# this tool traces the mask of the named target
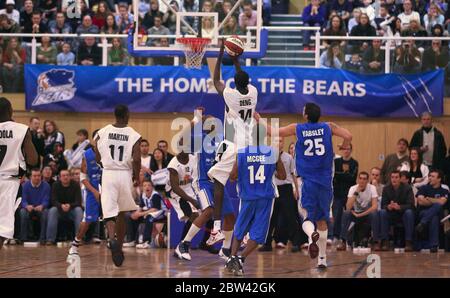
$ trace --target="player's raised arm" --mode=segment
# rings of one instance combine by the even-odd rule
[[[216,64],[214,70],[214,75],[213,77],[214,85],[219,95],[223,95],[223,90],[224,92],[225,87],[224,83],[220,81],[221,73],[221,66],[223,57],[224,49],[224,42],[222,39],[222,41],[218,58],[217,59]]]
[[[279,128],[278,136],[280,137],[284,137],[295,136],[296,134],[296,128],[297,124],[296,123],[292,123],[292,124],[282,127]],[[274,128],[265,121],[265,119],[261,118],[260,114],[256,112],[254,114],[254,118],[255,118],[257,122],[264,126],[266,130],[268,135],[271,136],[273,135]]]
[[[349,148],[352,140],[352,135],[347,129],[343,128],[332,122],[327,123],[330,127],[332,131],[332,134],[337,136],[343,138],[344,141],[341,147],[341,148],[346,149],[344,148]]]
[[[236,72],[242,71],[238,56],[230,56],[231,59],[235,67]]]
[[[25,156],[26,163],[31,166],[35,166],[38,162],[39,157],[37,153],[36,149],[33,143],[32,142],[32,137],[30,131],[31,130],[28,130],[25,136],[23,144],[23,149]]]
[[[132,156],[133,162],[132,161],[133,173],[133,180],[136,184],[137,181],[139,181],[139,176],[141,168],[141,156],[140,147],[141,139],[143,138],[139,138],[139,140],[134,144],[132,152]]]

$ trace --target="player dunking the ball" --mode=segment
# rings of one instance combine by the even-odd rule
[[[137,185],[141,164],[140,144],[141,136],[133,128],[128,127],[129,113],[128,107],[124,105],[117,105],[114,112],[116,120],[115,124],[109,125],[99,130],[94,141],[94,145],[97,161],[102,164],[103,170],[101,183],[102,187],[101,202],[103,217],[106,225],[113,263],[117,266],[121,266],[124,260],[124,256],[122,247],[126,231],[125,217],[124,215],[126,211],[135,211],[137,207],[132,195],[132,188]]]
[[[294,123],[284,127],[279,128],[279,137],[297,136],[297,140],[295,150],[297,175],[302,178],[301,193],[301,197],[299,209],[304,219],[302,226],[303,230],[309,236],[309,256],[314,259],[319,255],[318,264],[318,268],[324,269],[327,268],[326,254],[327,227],[333,195],[332,187],[333,173],[333,163],[334,157],[332,141],[333,135],[343,138],[342,148],[349,148],[351,143],[352,137],[351,133],[346,129],[340,127],[333,123],[319,122],[321,114],[321,110],[319,106],[313,103],[307,103],[304,108],[303,116],[307,123]],[[257,112],[254,117],[262,124],[266,126],[268,134],[272,135],[274,129],[267,125]]]
[[[32,142],[31,134],[27,126],[13,121],[12,116],[13,112],[11,104],[8,99],[1,97],[0,100],[0,250],[5,240],[13,238],[14,230],[15,212],[20,203],[20,178],[26,173],[26,164],[33,166],[38,163],[38,155]]]
[[[249,75],[241,69],[237,56],[230,56],[234,64],[236,71],[234,76],[235,88],[228,87],[220,80],[221,70],[221,66],[224,50],[224,42],[222,41],[220,51],[214,71],[214,85],[217,91],[223,98],[225,102],[224,129],[224,139],[219,145],[216,154],[215,163],[208,172],[208,176],[214,181],[214,223],[213,230],[206,244],[211,245],[217,242],[224,240],[225,236],[221,230],[221,217],[224,193],[224,189],[236,159],[237,150],[252,144],[252,134],[254,123],[253,117],[257,103],[258,93],[257,89],[249,83]]]

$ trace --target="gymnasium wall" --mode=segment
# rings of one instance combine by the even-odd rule
[[[385,155],[395,152],[396,143],[399,138],[404,137],[409,140],[415,130],[421,126],[419,119],[347,118],[325,117],[325,121],[333,121],[350,130],[353,135],[353,157],[360,162],[360,170],[368,170],[374,166],[381,166]],[[55,113],[29,112],[25,111],[25,102],[23,94],[11,94],[7,96],[13,103],[14,119],[18,122],[27,124],[30,116],[39,116],[42,124],[45,119],[55,120],[60,130],[64,132],[66,139],[66,146],[71,146],[75,141],[75,134],[78,129],[85,128],[91,133],[95,129],[100,128],[113,121],[113,114],[99,113]],[[192,114],[168,113],[154,113],[150,114],[136,113],[131,116],[130,126],[134,128],[145,138],[149,140],[151,149],[155,147],[158,140],[165,139],[170,143],[171,139],[178,131],[171,131],[171,123],[174,118],[181,117],[191,118]],[[450,97],[444,101],[444,116],[435,119],[435,126],[443,132],[448,147],[450,143]],[[300,121],[302,117],[295,115],[263,115],[267,117],[280,117],[280,125],[286,125],[290,123]],[[293,137],[285,140],[285,150],[287,150],[289,143],[295,141]],[[336,140],[335,146],[339,145]]]

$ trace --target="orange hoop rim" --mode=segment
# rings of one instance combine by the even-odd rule
[[[211,39],[210,38],[192,37],[182,37],[176,39],[178,43],[182,44],[187,47],[191,48],[191,50],[200,52],[201,51],[209,44],[211,43]]]

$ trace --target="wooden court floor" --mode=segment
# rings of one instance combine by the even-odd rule
[[[79,248],[81,264],[80,276],[88,278],[97,277],[176,277],[180,278],[231,277],[223,271],[224,261],[217,256],[204,251],[192,250],[192,261],[182,261],[172,257],[173,250],[157,249],[138,250],[134,248],[125,248],[125,261],[122,267],[118,268],[113,265],[110,257],[109,250],[103,245],[86,245]],[[362,278],[366,277],[367,263],[367,255],[357,255],[350,251],[342,252],[336,252],[334,248],[330,248],[328,254],[328,262],[329,268],[323,272],[315,269],[316,261],[311,261],[305,252],[293,253],[285,249],[281,250],[277,249],[271,252],[257,252],[249,257],[244,268],[246,277],[275,277],[279,278],[320,277],[351,277]],[[0,278],[15,277],[38,277],[65,278],[68,264],[66,260],[68,247],[49,247],[27,248],[20,246],[6,246],[0,252]],[[383,252],[379,254],[381,261],[381,277],[450,277],[450,253],[441,252],[434,254],[417,252],[397,254],[393,252]]]

